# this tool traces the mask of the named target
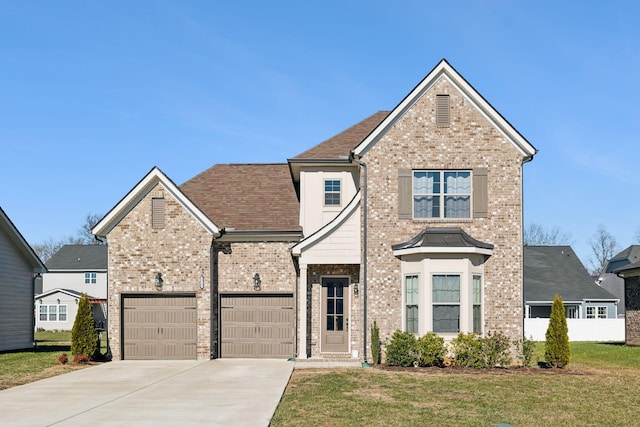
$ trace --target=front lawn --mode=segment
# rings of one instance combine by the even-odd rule
[[[509,423],[515,426],[545,426],[636,425],[640,416],[640,349],[613,344],[571,343],[572,361],[565,370],[553,370],[537,368],[516,370],[462,371],[451,369],[434,369],[407,371],[372,368],[335,370],[295,370],[272,422],[272,426],[306,426],[310,425],[333,426],[413,426],[417,425],[432,426],[452,425],[459,426],[492,426],[498,423]]]

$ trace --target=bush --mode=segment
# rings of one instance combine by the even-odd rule
[[[82,354],[78,354],[74,355],[74,361],[72,361],[76,364],[85,364],[89,363],[90,359],[89,356]]]
[[[473,368],[480,368],[484,367],[484,362],[481,354],[482,352],[482,343],[481,338],[479,335],[472,333],[460,333],[450,342],[450,349],[453,354],[453,361],[454,365],[459,366]]]
[[[59,363],[64,365],[65,364],[68,362],[68,358],[67,354],[63,352],[58,357],[58,361]]]
[[[397,330],[391,337],[388,345],[386,345],[386,358],[385,363],[390,366],[402,366],[404,367],[413,366],[416,360],[416,337],[411,333]]]
[[[524,367],[530,367],[532,363],[533,359],[533,355],[535,350],[535,341],[530,340],[525,337],[517,343],[519,352],[518,357]]]
[[[549,324],[545,337],[545,357],[547,364],[552,367],[561,368],[565,367],[569,363],[570,357],[570,351],[568,337],[568,329],[563,302],[560,296],[556,295],[552,304],[551,313]]]
[[[83,293],[79,301],[77,313],[72,330],[71,337],[71,351],[74,356],[79,355],[84,355],[88,358],[96,352],[98,344],[98,335],[94,325],[93,315],[91,310],[91,306],[87,295]]]
[[[379,328],[375,319],[371,327],[371,342],[372,360],[374,364],[380,364],[381,354],[381,345],[380,341]]]
[[[437,336],[434,332],[430,332],[417,340],[416,347],[417,356],[416,359],[416,364],[419,366],[442,366],[446,353],[446,347],[444,343],[444,338]]]
[[[483,338],[481,338],[481,356],[484,366],[481,367],[488,369],[498,366],[504,367],[511,364],[511,352],[510,352],[512,344],[510,339],[501,332],[490,332]]]

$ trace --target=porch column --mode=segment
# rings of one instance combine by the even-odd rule
[[[308,358],[306,344],[307,346],[307,265],[300,263],[300,271],[298,295],[298,314],[299,318],[298,335],[298,359],[304,359]]]

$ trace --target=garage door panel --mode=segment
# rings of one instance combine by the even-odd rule
[[[287,358],[293,356],[294,340],[294,321],[293,294],[283,295],[222,295],[221,300],[221,329],[222,341],[221,352],[222,357],[277,358]]]
[[[195,296],[140,295],[142,296],[123,296],[122,304],[123,308],[123,359],[195,359],[197,354],[196,348],[197,338],[197,319],[196,300]]]

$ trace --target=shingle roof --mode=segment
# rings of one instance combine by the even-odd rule
[[[612,294],[596,285],[575,253],[570,246],[524,246],[524,301],[553,301],[555,294],[560,295],[564,301],[580,301],[586,299],[616,299]]]
[[[46,267],[50,270],[106,270],[108,262],[107,245],[65,245],[52,256],[46,263]]]
[[[462,247],[472,248],[493,249],[493,245],[488,243],[482,242],[475,239],[468,235],[465,231],[458,227],[427,227],[416,236],[408,241],[391,246],[394,251],[403,249],[421,247],[433,247],[464,248]]]
[[[287,164],[217,164],[179,186],[181,191],[212,221],[220,228],[233,228],[239,231],[296,231],[301,229],[299,225],[299,204]]]
[[[303,159],[324,160],[340,159],[349,155],[350,151],[363,141],[388,115],[390,111],[380,111],[367,118],[334,136],[296,156],[292,159],[299,160]]]
[[[612,273],[616,270],[626,265],[640,261],[640,245],[631,245],[616,255],[608,261],[605,271],[607,273]]]

